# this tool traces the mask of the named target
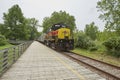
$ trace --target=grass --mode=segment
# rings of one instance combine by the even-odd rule
[[[0,46],[0,50],[7,48],[14,46],[15,45],[7,44],[3,46]]]
[[[89,57],[99,60],[106,62],[110,64],[115,65],[120,67],[120,58],[118,58],[111,56],[107,54],[106,49],[102,44],[104,42],[96,41],[95,42],[96,46],[97,44],[98,50],[96,51],[91,51],[83,49],[77,48],[76,48],[72,51],[75,52],[75,53],[83,55]]]
[[[96,51],[92,51],[92,52],[88,50],[81,49],[77,48],[76,48],[71,52],[75,52],[75,53],[89,57],[99,60],[106,62],[110,64],[115,65],[120,67],[120,58],[112,57],[114,56],[107,55],[107,53],[101,50]]]

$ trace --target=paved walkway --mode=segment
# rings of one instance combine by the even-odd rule
[[[54,51],[51,49],[43,45],[38,42],[34,41],[30,46],[23,54],[18,60],[15,64],[13,64],[11,68],[0,78],[0,80],[106,80],[93,72],[81,66],[75,62]]]

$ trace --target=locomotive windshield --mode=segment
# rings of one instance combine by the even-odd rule
[[[54,24],[51,29],[52,30],[54,31],[58,29],[64,27],[62,28],[67,27],[66,25],[62,24]]]

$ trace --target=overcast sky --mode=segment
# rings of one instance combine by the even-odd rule
[[[86,24],[88,24],[92,22],[93,20],[95,23],[99,28],[99,30],[103,30],[104,28],[104,23],[98,18],[99,14],[99,12],[97,12],[97,7],[96,9],[97,2],[100,0],[0,0],[0,23],[4,22],[3,21],[3,15],[4,11],[5,13],[9,11],[7,10],[13,6],[13,5],[18,4],[22,10],[23,13],[25,17],[29,18],[33,18],[33,17],[39,20],[39,23],[42,24],[42,21],[44,17],[48,17],[55,11],[61,11],[59,10],[65,11],[71,15],[73,15],[75,17],[76,21],[76,25],[79,30],[84,30]]]

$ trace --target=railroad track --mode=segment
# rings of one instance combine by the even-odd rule
[[[99,74],[108,80],[120,80],[120,67],[109,64],[102,61],[101,61],[88,57],[78,54],[77,54],[73,52],[61,52],[56,50],[52,48],[50,48],[61,54],[66,56],[67,57],[68,57],[78,62],[78,63],[82,63],[82,65],[92,70],[95,70],[93,71]]]
[[[115,66],[101,61],[94,59],[84,56],[76,54],[72,52],[58,52],[78,62],[79,63],[81,63],[88,68],[92,69],[93,70],[99,74],[104,77],[108,80],[120,80],[120,67]]]

